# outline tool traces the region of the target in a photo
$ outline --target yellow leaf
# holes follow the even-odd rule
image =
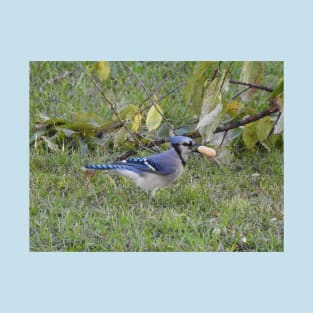
[[[109,62],[104,61],[100,61],[96,63],[96,72],[98,79],[102,82],[108,78],[110,74],[110,66]]]
[[[243,65],[241,73],[240,80],[247,83],[258,84],[262,84],[264,76],[264,67],[263,62],[255,61],[254,62],[250,61],[245,61],[247,62],[243,62]],[[242,101],[248,101],[255,92],[256,90],[255,88],[251,88],[247,93],[243,93],[241,96]]]
[[[141,114],[140,114],[137,106],[133,104],[129,104],[126,106],[118,112],[119,117],[123,120],[126,120],[126,122],[131,129],[132,131],[136,132],[139,128],[141,124]]]
[[[131,129],[131,130],[135,132],[139,129],[141,122],[141,114],[138,112],[137,112],[134,117],[133,123]]]
[[[259,141],[264,141],[268,136],[273,126],[273,124],[270,117],[268,116],[265,117],[261,119],[256,122],[256,133]]]
[[[245,125],[242,135],[243,141],[245,145],[248,149],[252,149],[259,140],[257,135],[256,126],[256,122]]]
[[[146,125],[149,131],[155,130],[155,129],[159,127],[162,121],[162,115],[163,113],[160,107],[156,102],[150,109],[148,112],[146,120]]]
[[[237,113],[240,107],[240,102],[236,100],[232,101],[231,101],[227,103],[226,108],[227,113],[231,116],[234,117]]]

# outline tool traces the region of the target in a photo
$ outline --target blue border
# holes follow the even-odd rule
[[[1,5],[1,63],[2,115],[1,132],[2,136],[1,241],[1,293],[0,312],[93,312],[100,310],[111,312],[266,312],[312,311],[311,288],[307,284],[312,284],[312,207],[311,150],[312,101],[310,96],[312,77],[312,48],[310,44],[312,21],[310,2],[301,0],[294,3],[264,0],[253,5],[251,1],[162,1],[155,2],[133,1],[90,1],[84,5],[81,1],[56,1],[49,3],[30,1],[8,1]],[[285,253],[28,253],[28,61],[33,60],[87,60],[91,59],[126,60],[285,60],[285,111],[285,184],[286,239]]]

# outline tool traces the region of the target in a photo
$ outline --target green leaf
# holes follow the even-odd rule
[[[199,122],[196,128],[199,132],[202,138],[203,143],[204,142],[208,142],[212,136],[213,132],[219,124],[220,122],[223,105],[220,103],[215,106],[215,107],[211,112],[207,113],[201,115]]]
[[[214,79],[212,82],[204,84],[204,90],[201,109],[201,114],[205,114],[209,112],[214,109],[217,104],[217,103],[221,103],[221,93],[219,88],[220,86],[221,78],[216,78],[218,79]]]
[[[278,85],[275,87],[272,93],[271,97],[274,98],[278,97],[279,95],[283,93],[284,89],[284,80],[285,79],[281,78]]]
[[[58,131],[63,132],[66,137],[72,137],[73,134],[77,134],[77,132],[70,129],[59,127],[54,128]]]
[[[102,117],[97,114],[90,112],[73,112],[72,115],[74,121],[77,122],[85,124],[89,124],[90,126],[97,127],[101,126],[103,124],[103,120]]]
[[[193,132],[196,126],[195,123],[191,123],[193,124],[186,125],[182,127],[175,129],[175,134],[178,135],[182,135]]]
[[[274,89],[273,91],[268,98],[268,100],[280,98],[282,100],[283,100],[284,88],[284,80],[285,79],[281,78],[278,84]],[[280,101],[282,105],[283,103],[283,101]]]
[[[123,120],[125,120],[127,117],[127,115],[135,115],[138,111],[138,107],[136,105],[132,104],[128,104],[122,108],[118,113],[119,117]]]
[[[283,149],[283,136],[280,134],[273,134],[265,141],[267,145],[269,145],[271,149],[276,148]]]
[[[262,142],[262,141],[266,140],[273,126],[273,124],[270,117],[268,116],[265,117],[261,119],[256,122],[256,132],[258,140]]]
[[[263,62],[255,61],[245,61],[247,62],[243,62],[243,65],[240,78],[240,81],[244,82],[249,83],[261,84],[263,80],[264,76],[264,69]]]
[[[162,121],[162,115],[163,113],[160,107],[156,102],[150,109],[148,112],[146,120],[146,125],[149,131],[155,130],[155,129],[159,127]],[[161,111],[161,115],[160,113]]]
[[[221,91],[222,85],[225,81],[227,73],[226,71],[223,71],[222,75],[218,76],[213,81],[204,83],[204,89],[202,101],[201,112],[198,124],[196,128],[201,135],[203,142],[208,142],[210,139],[214,131],[219,124],[221,119],[223,110],[222,97]]]
[[[158,137],[162,138],[166,138],[170,137],[170,133],[171,129],[169,127],[167,123],[162,123],[162,125],[158,128],[157,133],[156,131]],[[178,135],[177,131],[176,134],[177,135]]]
[[[114,147],[115,148],[121,145],[125,142],[127,135],[127,130],[123,127],[121,127],[115,134],[113,139]]]
[[[259,141],[256,130],[256,123],[252,123],[245,125],[242,135],[243,141],[245,145],[248,149],[253,149],[253,148],[258,141]]]
[[[193,71],[188,80],[185,89],[184,97],[187,105],[190,105],[194,112],[199,113],[202,104],[202,100],[204,88],[204,84],[208,77],[206,74],[206,72],[212,65],[218,62],[207,61],[205,62],[197,62],[194,67]]]
[[[79,121],[74,121],[76,122],[71,122],[64,125],[64,128],[81,133],[84,136],[90,135],[94,135],[97,130],[97,127],[87,122]]]
[[[263,62],[257,62],[245,61],[247,62],[243,62],[243,65],[240,78],[240,81],[248,83],[258,84],[258,85],[262,84],[264,77],[264,67]],[[256,90],[252,88],[247,92],[242,94],[241,97],[242,101],[248,101],[255,92]]]
[[[210,82],[206,82],[204,85],[204,90],[203,94],[201,110],[201,114],[205,114],[211,111],[215,108],[218,103],[222,103],[222,95],[221,93],[222,85],[225,81],[226,80],[227,72],[224,70],[221,76],[215,78],[214,80]]]
[[[102,82],[109,78],[110,72],[110,66],[109,62],[103,61],[98,61],[96,65],[96,72],[98,79]]]
[[[141,124],[141,121],[142,117],[137,106],[133,104],[129,104],[126,106],[118,112],[119,117],[123,120],[125,120],[128,125],[132,131],[136,132],[139,128]]]

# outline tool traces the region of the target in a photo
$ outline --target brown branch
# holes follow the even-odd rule
[[[222,142],[220,145],[220,147],[225,138],[228,131],[232,129],[237,128],[244,125],[258,120],[264,117],[272,114],[276,112],[281,112],[281,107],[277,100],[273,98],[270,102],[271,105],[270,108],[266,109],[259,113],[255,115],[251,116],[249,116],[239,121],[229,123],[228,125],[218,127],[213,133],[225,132]],[[168,140],[164,139],[159,139],[161,140],[155,140],[145,145],[145,147],[150,148],[154,146],[158,146],[166,142]],[[197,131],[193,132],[182,134],[185,136],[187,136],[191,138],[197,138],[201,137],[200,133]],[[124,154],[118,158],[118,159],[122,158],[126,156],[128,157],[135,154],[137,152],[133,150],[129,150]]]
[[[147,89],[142,81],[138,75],[138,74],[133,71],[132,68],[125,63],[124,65],[127,69],[131,75],[133,75],[138,82],[141,86],[149,99],[150,101],[151,99],[151,107],[154,106],[157,111],[165,122],[169,128],[169,129],[173,130],[172,125],[170,124],[165,116],[160,110],[156,104],[157,104],[158,101],[159,103],[158,98],[156,102],[154,98],[153,100],[152,97],[154,94],[157,99],[157,97],[155,93],[150,93],[148,89]],[[142,113],[142,110],[141,111]]]
[[[180,84],[166,93],[165,95],[161,96],[158,100],[158,102],[161,102],[164,98],[168,97],[171,93],[173,93],[180,88],[186,85],[186,82],[184,82]],[[153,103],[143,108],[140,112],[141,113],[145,111],[150,108],[150,107],[154,105]],[[149,98],[145,99],[148,100],[148,99]]]
[[[222,148],[221,147],[223,144],[225,139],[228,132],[229,131],[225,131],[221,142],[218,148]]]
[[[231,100],[233,100],[239,96],[243,93],[249,90],[250,88],[251,87],[247,87],[241,90],[236,94],[233,96],[232,96]]]
[[[230,123],[224,126],[217,127],[214,133],[217,133],[230,130],[231,129],[237,128],[244,125],[258,120],[268,115],[272,114],[276,112],[280,112],[281,111],[281,107],[277,100],[273,99],[272,98],[271,103],[272,104],[269,108],[262,111],[255,115],[246,117],[241,120],[233,122]]]
[[[93,83],[96,88],[102,96],[106,102],[110,105],[111,109],[119,121],[119,122],[124,124],[123,126],[126,130],[128,133],[134,140],[138,145],[139,146],[144,147],[129,128],[127,126],[124,122],[120,117],[113,103],[106,95],[102,89],[98,84],[96,80],[81,66],[82,69],[88,77]]]
[[[134,72],[130,66],[127,65],[129,64],[123,63],[122,63],[123,65],[134,78],[135,76],[135,78],[143,89],[149,99],[151,96],[149,92],[140,78],[138,74]]]
[[[272,92],[273,90],[273,89],[269,87],[263,86],[257,84],[242,82],[241,81],[229,80],[229,83],[242,85],[247,86],[251,88],[254,88],[264,90],[268,92]]]
[[[215,131],[213,133],[227,132],[228,131],[258,120],[264,117],[272,114],[277,112],[281,112],[281,106],[277,100],[273,98],[270,102],[270,107],[260,112],[255,115],[246,117],[238,121],[228,123],[227,125],[217,127]],[[193,138],[197,138],[202,136],[196,131],[196,132],[185,133],[184,135]],[[182,126],[178,128],[182,128],[184,126]]]
[[[278,121],[282,113],[281,110],[277,116],[276,120],[272,128],[267,137],[268,138],[272,135],[274,131]]]
[[[140,107],[151,98],[152,95],[158,92],[165,83],[178,72],[184,67],[184,65],[182,66],[171,73],[167,73],[163,79],[152,91],[151,95],[145,98],[139,105],[139,107]],[[166,94],[159,99],[160,102],[162,100],[170,94],[186,84],[187,83],[182,83],[182,84],[171,90]],[[144,111],[149,108],[151,107],[149,106],[146,107],[141,110]]]

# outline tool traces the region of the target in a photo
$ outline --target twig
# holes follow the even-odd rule
[[[225,131],[221,142],[219,146],[220,149],[225,139],[228,132],[229,131]]]
[[[39,88],[40,93],[44,92],[43,91],[43,88],[58,81],[59,80],[61,80],[73,75],[75,71],[65,71],[64,73],[53,78],[46,80]]]
[[[113,103],[106,95],[93,77],[81,66],[84,71],[89,78],[93,83],[96,88],[100,93],[107,103],[110,105],[111,109],[115,115],[118,119],[120,123],[124,123],[123,128],[124,126],[128,133],[131,137],[132,137],[139,146],[144,147],[131,131],[120,117],[116,109],[115,108]]]
[[[221,146],[225,138],[228,131],[232,129],[237,128],[246,124],[253,122],[273,113],[281,111],[281,107],[279,103],[278,103],[276,99],[272,99],[271,102],[272,103],[271,107],[253,116],[250,116],[236,122],[232,122],[224,126],[221,126],[216,129],[213,133],[225,132],[222,141],[220,145]],[[153,142],[149,142],[145,147],[152,147],[156,145],[160,145],[166,142],[166,139],[162,139],[158,140],[154,140]],[[200,134],[197,130],[196,132],[186,133],[182,135],[187,136],[191,138],[198,138],[202,136]],[[128,156],[135,154],[136,152],[132,150],[133,151],[128,151],[124,154]]]
[[[230,130],[247,124],[258,120],[268,115],[270,115],[276,112],[280,112],[281,110],[281,106],[276,99],[272,99],[270,102],[270,107],[260,112],[255,115],[246,117],[238,121],[228,123],[227,125],[217,127],[213,133],[216,134],[214,133],[226,132]],[[197,138],[201,135],[197,132],[190,132],[190,133],[183,134],[192,138]],[[182,129],[183,126],[178,127]]]
[[[231,100],[233,100],[239,96],[243,93],[249,90],[251,87],[247,87],[243,89],[233,96],[232,96]]]
[[[122,63],[124,67],[126,67],[128,71],[131,75],[135,77],[135,78],[139,83],[145,92],[146,94],[149,98],[151,97],[149,92],[138,75],[138,74],[133,71],[132,68],[125,63],[124,62]]]
[[[155,93],[150,93],[143,83],[138,75],[125,63],[124,65],[131,74],[132,75],[134,76],[141,86],[149,99],[151,99],[154,94],[156,97]],[[156,104],[156,102],[153,98],[152,100],[151,107],[154,106],[157,111],[170,129],[173,131],[173,127],[172,126],[162,112],[161,112]],[[159,101],[160,100],[156,101],[159,102]],[[141,111],[142,113],[142,110]]]
[[[273,134],[275,127],[282,113],[281,110],[277,116],[276,120],[272,128],[267,137],[268,138]]]
[[[229,83],[230,83],[242,85],[247,86],[251,88],[254,88],[264,90],[268,92],[272,92],[273,90],[273,89],[269,87],[263,86],[257,84],[249,83],[239,81],[231,80],[230,78]]]
[[[170,74],[167,74],[161,82],[152,90],[152,94],[146,98],[140,103],[139,107],[140,107],[151,98],[152,95],[159,91],[161,87],[184,66],[180,67],[176,70]],[[159,101],[160,101],[166,97],[171,93],[175,91],[176,91],[176,89],[169,92],[164,96],[159,99]],[[141,110],[143,111],[150,107],[150,106],[146,107]],[[181,87],[180,85],[179,89]],[[185,82],[184,85],[186,84]]]
[[[184,82],[180,84],[166,93],[166,94],[162,96],[157,100],[160,102],[165,98],[169,96],[170,94],[175,92],[176,91],[180,88],[186,85],[186,82]],[[140,112],[141,113],[150,108],[153,104],[153,103],[143,108]]]
[[[272,104],[269,108],[262,111],[255,115],[246,117],[241,120],[233,122],[230,123],[224,126],[217,127],[214,133],[217,133],[230,130],[231,129],[237,128],[244,125],[258,120],[268,115],[272,114],[281,110],[281,107],[279,103],[274,99],[271,102]]]
[[[222,91],[222,89],[227,79],[227,78],[230,74],[230,70],[233,64],[233,62],[231,62],[226,70],[225,75],[224,75],[222,83],[220,87],[220,91]],[[229,80],[228,81],[229,83]]]

